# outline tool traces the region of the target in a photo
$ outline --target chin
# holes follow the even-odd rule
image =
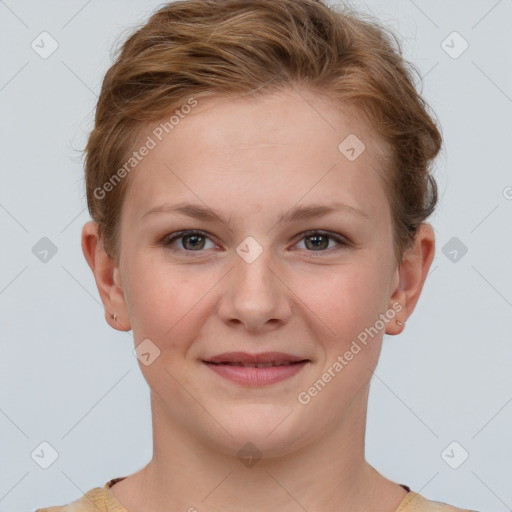
[[[305,422],[300,420],[299,416],[292,406],[277,406],[273,404],[251,404],[232,407],[228,414],[213,414],[229,433],[224,432],[222,439],[215,439],[215,443],[222,452],[232,455],[239,456],[239,451],[255,451],[260,457],[276,457],[285,455],[310,441],[311,430],[306,427]]]

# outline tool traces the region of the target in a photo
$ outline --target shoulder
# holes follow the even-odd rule
[[[54,506],[36,509],[36,512],[115,512],[125,510],[120,507],[112,507],[110,501],[112,500],[107,489],[99,487],[90,490],[80,498],[66,505],[60,506]]]
[[[478,512],[471,510],[459,508],[442,502],[430,500],[417,493],[410,491],[400,505],[396,512]]]

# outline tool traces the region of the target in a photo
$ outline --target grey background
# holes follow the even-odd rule
[[[110,49],[123,30],[142,22],[163,2],[126,0],[50,1],[0,1],[1,70],[0,75],[0,224],[2,238],[0,288],[1,384],[0,407],[0,510],[13,512],[69,503],[107,480],[136,472],[150,459],[152,450],[149,393],[134,356],[131,335],[113,330],[106,323],[93,276],[80,250],[81,226],[89,219],[85,202],[80,153],[93,122],[93,111],[103,75],[110,65]],[[371,12],[399,33],[406,55],[421,70],[423,94],[441,121],[445,144],[435,170],[441,195],[437,213],[430,220],[437,232],[436,255],[420,301],[401,336],[385,336],[382,356],[373,379],[368,415],[367,460],[384,475],[431,499],[484,512],[512,511],[512,390],[510,321],[512,317],[511,227],[512,223],[512,173],[510,164],[512,99],[512,0],[448,1],[376,0],[351,3]],[[44,60],[30,45],[45,30],[58,42],[58,49]],[[58,459],[44,470],[31,456],[44,440],[58,451]],[[470,44],[458,58],[450,57],[441,44],[455,30]],[[43,263],[34,253],[46,236],[58,250]],[[452,53],[461,50],[462,39],[447,39]],[[456,469],[449,467],[460,461],[463,448],[470,457]],[[453,451],[445,449],[454,441],[458,442]],[[462,256],[461,243],[468,249]]]

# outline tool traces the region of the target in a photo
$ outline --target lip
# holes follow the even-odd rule
[[[306,360],[306,358],[281,352],[271,352],[257,353],[253,354],[244,352],[226,352],[205,360],[205,362],[216,363],[234,363],[249,364],[268,363],[274,361],[292,362],[293,363]]]
[[[230,352],[218,355],[203,361],[211,370],[222,377],[239,384],[252,387],[263,386],[275,383],[291,377],[297,374],[310,360],[297,356],[280,352],[268,352],[256,354],[251,354],[243,352]],[[262,364],[276,362],[275,366],[262,367],[242,366],[242,365]]]

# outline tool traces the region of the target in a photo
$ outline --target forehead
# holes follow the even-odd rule
[[[213,97],[198,99],[197,105],[189,114],[180,116],[178,124],[169,123],[170,116],[146,126],[139,137],[139,146],[151,139],[154,146],[131,173],[126,202],[134,213],[141,215],[151,207],[174,198],[203,200],[211,206],[212,200],[221,208],[228,206],[227,197],[245,197],[240,206],[256,201],[261,207],[265,200],[279,203],[281,197],[286,196],[283,208],[290,202],[328,199],[345,200],[369,212],[378,213],[387,204],[381,176],[386,148],[380,138],[367,127],[356,109],[347,105],[342,106],[327,97],[305,90],[290,90],[257,97]]]

